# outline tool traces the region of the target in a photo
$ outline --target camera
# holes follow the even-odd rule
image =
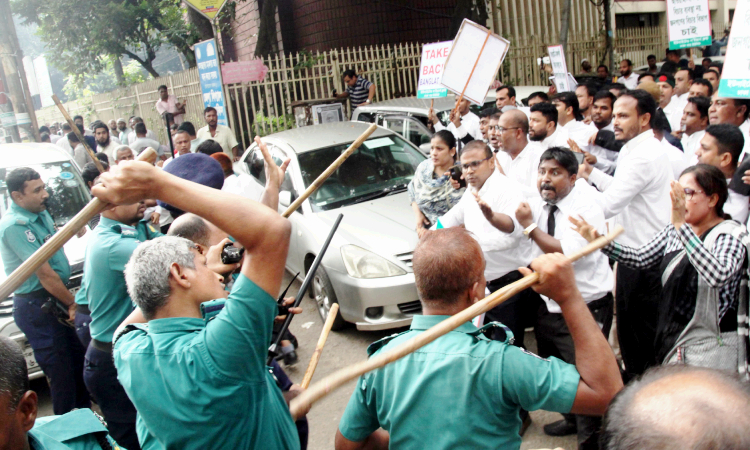
[[[221,254],[221,259],[223,264],[234,264],[239,262],[242,260],[244,253],[244,248],[239,248],[234,246],[232,242],[229,242],[225,244]]]
[[[458,181],[461,188],[465,188],[466,186],[466,182],[465,180],[461,178],[462,174],[462,171],[460,166],[459,165],[455,165],[450,168],[450,175],[453,180]]]

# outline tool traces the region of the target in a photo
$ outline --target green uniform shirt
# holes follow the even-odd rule
[[[137,432],[143,449],[196,449],[217,448],[238,450],[249,449],[299,449],[299,437],[282,394],[265,363],[268,354],[274,317],[278,314],[277,301],[243,275],[239,276],[222,311],[206,324],[202,318],[169,318],[152,320],[120,336],[114,343],[114,358],[119,380],[138,411]]]
[[[123,271],[132,254],[141,242],[162,236],[158,229],[143,220],[133,227],[102,216],[87,244],[81,288],[76,296],[76,303],[81,304],[88,304],[92,320],[89,326],[92,338],[102,342],[112,342],[113,335],[117,327],[134,310],[134,305],[128,294]]]
[[[519,407],[530,411],[541,409],[566,413],[572,408],[580,378],[574,366],[553,358],[546,360],[507,343],[487,340],[475,326],[468,322],[396,362],[361,376],[339,424],[339,430],[349,441],[360,442],[380,427],[390,432],[390,448],[469,449],[518,449],[521,445]],[[414,316],[410,331],[374,343],[367,353],[386,351],[415,336],[450,316]]]
[[[3,261],[5,271],[8,276],[25,261],[55,233],[54,221],[48,211],[43,211],[38,214],[27,211],[11,201],[10,206],[5,212],[5,216],[0,220],[0,255]],[[70,265],[62,247],[48,261],[51,267],[60,277],[63,283],[68,283],[70,275]],[[15,290],[15,294],[24,294],[43,289],[42,285],[37,276],[33,274]]]
[[[37,418],[34,426],[28,433],[29,441],[33,450],[101,450],[101,447],[95,435],[101,433],[114,450],[121,450],[117,443],[107,434],[107,429],[90,409],[79,409],[60,416],[52,416]]]

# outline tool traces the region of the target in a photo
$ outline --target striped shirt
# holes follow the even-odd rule
[[[740,276],[746,253],[745,248],[741,241],[729,234],[721,234],[716,240],[712,250],[708,250],[689,225],[685,224],[677,230],[670,223],[647,243],[639,248],[631,247],[614,242],[604,247],[602,251],[614,260],[633,268],[642,269],[660,264],[665,255],[671,252],[685,249],[687,257],[700,276],[713,288],[719,288],[719,320],[731,308],[736,308],[739,292]]]
[[[357,76],[357,81],[353,87],[347,86],[346,90],[349,95],[352,109],[353,109],[364,103],[368,99],[369,93],[369,88],[374,84],[361,76]]]

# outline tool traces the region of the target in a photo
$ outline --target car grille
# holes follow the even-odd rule
[[[401,313],[410,315],[421,314],[422,312],[422,307],[420,302],[421,301],[417,300],[415,301],[398,304],[398,307]]]
[[[396,259],[403,263],[405,265],[410,268],[412,267],[413,252],[406,252],[408,253],[404,253],[395,255]]]

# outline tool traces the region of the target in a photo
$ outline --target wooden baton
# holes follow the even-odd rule
[[[347,382],[364,374],[393,362],[413,352],[465,323],[497,306],[506,300],[537,283],[539,279],[538,273],[532,273],[519,280],[504,287],[471,306],[447,319],[409,340],[388,351],[340,370],[324,378],[292,400],[290,406],[292,418],[296,420],[302,412],[310,408],[312,404],[324,397]],[[625,230],[618,224],[613,231],[606,235],[598,238],[569,256],[569,260],[573,262],[603,247],[612,241]]]
[[[303,389],[307,389],[310,383],[318,363],[328,336],[330,332],[339,309],[338,303],[334,303],[331,307],[316,347],[301,384]]]
[[[75,123],[64,107],[64,106],[56,95],[57,94],[53,94],[52,97],[53,100],[72,129],[75,135],[79,138],[80,142],[84,147],[87,152],[93,161],[100,173],[104,173],[105,171],[98,158],[96,158],[95,154],[91,148],[88,145],[84,137]]]
[[[323,172],[315,180],[302,194],[302,195],[293,202],[282,215],[283,217],[288,218],[302,203],[306,199],[325,182],[330,175],[341,166],[346,159],[378,128],[376,124],[373,123]]]
[[[40,266],[46,262],[69,240],[81,230],[91,219],[110,205],[94,197],[87,205],[25,261],[19,267],[14,270],[0,286],[0,298],[6,298],[27,279],[38,270]],[[138,156],[137,161],[155,162],[157,154],[153,148],[147,148]]]

